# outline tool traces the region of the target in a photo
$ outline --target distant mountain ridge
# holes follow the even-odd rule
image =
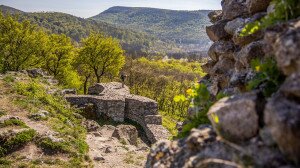
[[[177,11],[161,9],[149,8],[113,7],[103,12],[98,16],[86,19],[63,13],[57,12],[24,12],[20,10],[2,5],[1,4],[0,9],[3,13],[19,14],[20,20],[29,20],[33,23],[48,30],[52,33],[61,34],[65,34],[77,42],[86,37],[92,32],[102,32],[107,35],[111,36],[120,40],[123,48],[128,54],[136,56],[143,56],[160,54],[166,54],[173,57],[179,58],[191,55],[203,55],[204,51],[208,49],[210,41],[206,35],[205,30],[205,26],[208,25],[208,20],[207,15],[209,11]],[[203,18],[199,22],[199,18]]]
[[[0,5],[0,10],[5,13],[12,13],[10,14],[20,13],[23,14],[21,13],[26,13],[22,11],[8,6],[2,5]]]
[[[140,7],[127,7],[117,6],[108,9],[105,11],[97,15],[90,18],[91,19],[98,21],[106,22],[117,26],[131,29],[136,31],[145,32],[156,36],[163,40],[168,40],[173,41],[180,45],[195,45],[199,44],[204,45],[210,41],[206,34],[205,27],[211,24],[208,17],[209,10],[186,11],[176,10],[161,9]],[[195,47],[201,47],[200,45]]]
[[[147,34],[142,32],[138,32],[128,29],[123,28],[119,28],[111,24],[104,22],[85,19],[68,14],[57,12],[24,12],[20,10],[2,5],[0,9],[3,13],[18,14],[21,21],[25,19],[44,28],[52,33],[61,34],[65,34],[70,37],[76,42],[80,42],[81,39],[86,37],[92,32],[101,32],[109,36],[119,39],[121,43],[123,48],[126,52],[128,54],[136,56],[145,56],[149,54],[175,52],[179,50],[174,43],[170,42],[162,42],[159,38]]]

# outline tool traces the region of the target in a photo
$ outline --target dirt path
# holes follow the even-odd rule
[[[90,148],[89,155],[94,163],[95,168],[139,168],[144,166],[148,152],[148,149],[144,143],[139,143],[138,147],[131,145],[127,145],[120,142],[117,138],[112,137],[113,129],[108,128],[104,126],[105,128],[98,132],[93,132],[88,134],[86,140]]]

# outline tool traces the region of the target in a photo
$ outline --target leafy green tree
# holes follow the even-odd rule
[[[79,58],[78,56],[79,61],[82,64],[86,65],[89,69],[93,71],[95,78],[96,76],[96,80],[98,83],[100,82],[102,77],[107,74],[115,75],[119,74],[120,69],[122,68],[125,63],[124,51],[122,49],[118,41],[118,40],[115,39],[111,37],[105,37],[104,35],[100,34],[95,34],[93,33],[87,38],[82,41],[83,45],[79,52]]]
[[[72,62],[74,58],[74,53],[75,49],[71,42],[70,38],[69,38],[64,35],[59,35],[53,34],[49,36],[48,49],[50,52],[46,55],[45,60],[44,69],[46,69],[49,73],[55,77],[62,75],[64,69],[70,67]]]
[[[11,71],[17,71],[28,68],[41,66],[42,59],[45,55],[44,44],[47,39],[47,35],[43,31],[39,30],[36,26],[32,25],[27,21],[19,22],[16,20],[19,18],[10,16],[11,15],[4,16],[0,13],[0,63],[2,72]]]
[[[77,71],[79,74],[83,79],[82,78],[83,84],[83,90],[84,94],[87,94],[87,90],[88,84],[90,81],[92,77],[93,73],[93,71],[85,64],[79,64],[77,67]]]
[[[63,35],[51,34],[48,39],[46,50],[48,51],[44,58],[44,63],[42,67],[51,75],[53,75],[55,78],[59,80],[60,84],[64,85],[66,87],[79,88],[81,84],[81,80],[73,66],[75,59],[76,50],[73,44],[72,43],[70,38],[65,35]]]

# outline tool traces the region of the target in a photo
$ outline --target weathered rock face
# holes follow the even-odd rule
[[[270,130],[273,137],[276,142],[281,150],[291,159],[298,163],[299,163],[300,159],[300,146],[299,142],[300,138],[300,131],[299,133],[300,125],[300,104],[296,102],[289,100],[280,94],[273,97],[268,103],[265,110],[265,121],[266,125]]]
[[[158,114],[158,109],[157,102],[148,98],[140,96],[135,95],[131,95],[127,86],[123,88],[121,83],[107,83],[103,84],[101,83],[93,86],[89,88],[89,93],[93,95],[65,95],[66,98],[71,104],[79,106],[85,106],[90,103],[94,105],[96,110],[96,114],[98,117],[103,116],[118,122],[123,122],[126,118],[136,122],[142,126],[149,140],[153,143],[160,139],[167,139],[170,135],[167,130],[166,131],[162,125],[162,118]],[[92,113],[95,113],[95,111],[88,111]]]
[[[263,11],[267,11],[266,10],[268,7],[271,1],[272,0],[248,0],[246,1],[246,5],[248,8],[248,12],[252,14]]]
[[[209,38],[213,41],[217,41],[229,38],[230,36],[225,30],[224,28],[227,22],[226,20],[222,20],[217,22],[213,25],[209,26],[206,27],[206,31]]]
[[[293,74],[287,78],[285,82],[281,87],[281,91],[286,97],[291,98],[296,98],[294,99],[300,98],[300,74],[295,73]]]
[[[208,73],[205,79],[211,94],[215,96],[219,93],[230,93],[231,97],[222,99],[213,105],[209,111],[208,115],[215,131],[214,135],[207,132],[214,132],[211,128],[205,127],[192,130],[188,137],[174,142],[164,141],[153,146],[148,157],[147,167],[271,167],[299,167],[300,163],[300,63],[300,23],[299,18],[282,23],[272,27],[247,36],[240,35],[244,26],[261,18],[274,10],[274,5],[270,5],[270,0],[222,0],[222,12],[216,12],[209,14],[213,25],[207,28],[207,33],[214,43],[210,48],[208,53],[211,60],[206,64],[202,66],[203,70]],[[282,71],[287,78],[278,91],[268,98],[255,91],[249,92],[246,88],[248,82],[256,77],[250,65],[252,60],[256,58],[261,60],[272,57],[276,60],[280,71]]]
[[[300,73],[300,40],[299,42],[300,36],[300,20],[296,20],[276,26],[270,29],[266,32],[265,38],[264,38],[266,42],[274,52],[278,65],[285,75],[290,75],[295,72]]]
[[[128,125],[119,125],[119,127],[118,125],[112,135],[112,137],[115,137],[121,141],[125,141],[127,145],[128,144],[129,144],[137,146],[138,134],[137,130],[134,126]]]
[[[258,58],[264,57],[265,53],[264,52],[264,42],[262,41],[256,41],[247,45],[240,51],[234,57],[237,62],[240,62],[243,67],[247,68],[251,68],[249,64],[253,59]]]
[[[222,1],[223,19],[227,19],[231,20],[236,18],[240,16],[244,16],[248,14],[247,8],[245,2],[247,0],[222,0]]]
[[[287,164],[280,152],[275,148],[268,148],[264,143],[258,139],[255,139],[240,146],[243,150],[217,137],[217,136],[210,126],[204,125],[197,129],[193,129],[187,138],[176,141],[161,141],[152,146],[146,165],[147,168],[155,167],[154,168],[162,167],[183,168],[181,167],[190,168],[198,167],[203,168],[227,168],[246,167],[250,164],[254,167],[271,167],[292,166]]]
[[[208,14],[208,16],[209,18],[212,23],[216,23],[216,22],[221,20],[222,18],[222,11],[220,10],[215,10],[217,11],[213,11]]]
[[[224,98],[213,105],[210,109],[208,113],[209,118],[214,127],[222,137],[233,142],[238,142],[248,140],[253,137],[257,135],[259,128],[259,113],[262,113],[262,109],[258,109],[257,104],[261,101],[257,93],[249,93],[246,94]]]
[[[209,57],[214,61],[219,61],[219,58],[226,58],[233,59],[233,55],[235,51],[235,46],[233,42],[229,41],[217,41],[211,46],[208,52]]]

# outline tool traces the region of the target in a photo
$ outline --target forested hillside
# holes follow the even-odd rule
[[[33,13],[28,13],[9,7],[1,5],[0,10],[5,13],[18,14],[20,20],[29,20],[33,23],[45,28],[51,32],[49,33],[64,34],[72,38],[75,42],[79,42],[82,38],[86,38],[91,32],[100,32],[106,35],[111,36],[120,40],[123,48],[128,54],[136,56],[138,55],[140,56],[157,53],[162,53],[172,51],[177,52],[175,44],[169,41],[167,42],[162,42],[160,39],[145,33],[137,32],[127,29],[118,28],[110,24],[103,22],[98,22],[81,18],[67,14],[63,13],[54,12],[48,13],[43,12]]]
[[[142,32],[145,32],[158,37],[163,40],[172,41],[176,42],[180,47],[186,51],[198,51],[205,50],[208,46],[209,40],[206,34],[205,29],[206,26],[211,24],[207,16],[210,11],[209,10],[189,11],[180,11],[160,9],[150,8],[122,7],[113,7],[91,18],[92,20],[102,21],[119,26]]]

